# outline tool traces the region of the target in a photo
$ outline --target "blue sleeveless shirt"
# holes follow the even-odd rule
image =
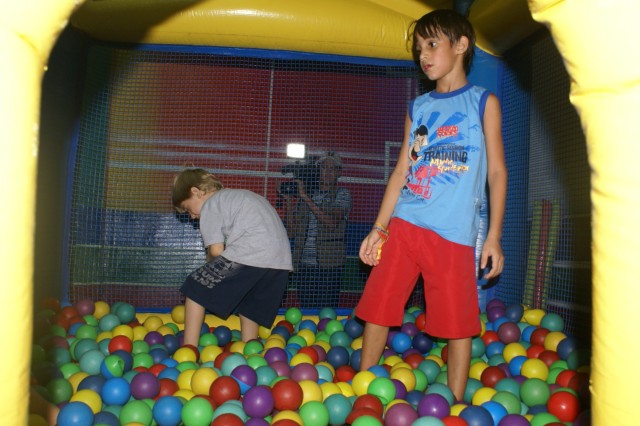
[[[484,110],[489,92],[483,88],[469,84],[459,89],[448,93],[429,92],[414,99],[409,105],[409,116],[412,122],[408,148],[410,166],[406,176],[406,182],[392,215],[418,226],[431,230],[452,242],[475,247],[480,223],[480,211],[485,191],[487,175],[487,162],[483,123]]]

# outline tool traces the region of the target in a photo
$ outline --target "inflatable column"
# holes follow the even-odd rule
[[[570,100],[578,111],[586,138],[591,170],[591,191],[593,226],[593,326],[591,374],[592,421],[594,425],[633,423],[637,417],[637,388],[640,381],[640,372],[637,367],[640,341],[635,335],[640,319],[640,310],[635,302],[640,299],[640,222],[637,218],[640,207],[640,174],[636,163],[640,156],[640,133],[637,127],[640,113],[640,4],[636,0],[528,0],[534,19],[548,26],[571,78]]]
[[[4,204],[0,212],[0,281],[3,301],[0,316],[3,332],[2,360],[0,366],[0,425],[27,425],[29,393],[33,306],[33,250],[35,211],[37,161],[38,157],[41,87],[43,74],[50,51],[57,37],[65,26],[72,11],[82,1],[62,0],[33,0],[26,2],[2,2],[0,18],[0,126],[2,133],[0,141],[0,198]]]

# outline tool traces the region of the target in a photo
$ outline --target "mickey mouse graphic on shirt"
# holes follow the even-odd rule
[[[410,153],[410,157],[413,165],[415,165],[423,159],[424,155],[424,151],[428,144],[428,138],[427,140],[428,131],[427,127],[423,124],[418,127],[414,132],[414,141],[411,148]]]

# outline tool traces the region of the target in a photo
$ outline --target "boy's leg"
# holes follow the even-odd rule
[[[205,308],[194,301],[187,297],[185,300],[185,314],[184,337],[184,345],[188,344],[197,347],[199,342],[200,334],[205,315]]]
[[[259,324],[241,314],[239,316],[240,320],[241,330],[241,337],[243,342],[247,342],[254,339],[258,339]]]
[[[463,401],[470,367],[472,344],[472,338],[453,339],[449,339],[448,344],[447,376],[448,384],[454,395],[456,401]]]
[[[377,365],[383,352],[385,347],[389,329],[389,327],[375,324],[368,322],[364,326],[363,341],[360,364],[360,371],[365,371],[371,367]]]

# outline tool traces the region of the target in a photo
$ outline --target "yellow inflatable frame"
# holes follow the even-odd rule
[[[635,0],[527,0],[533,18],[549,27],[572,80],[570,99],[579,112],[586,137],[592,170],[594,330],[591,382],[593,424],[629,424],[637,418],[635,390],[640,382],[640,374],[634,366],[640,352],[640,340],[634,337],[634,325],[639,324],[640,310],[634,305],[640,293],[640,222],[634,217],[640,209],[638,169],[621,161],[640,158],[640,145],[634,123],[640,110],[640,4]],[[2,199],[9,205],[1,213],[0,269],[6,303],[0,312],[5,344],[0,365],[0,425],[27,424],[33,305],[33,255],[36,166],[38,156],[41,85],[51,47],[82,0],[35,0],[28,2],[4,1],[0,18],[0,83],[1,103],[0,126],[4,131],[0,167]],[[384,0],[324,0],[316,5],[296,0],[281,0],[277,9],[263,10],[257,0],[244,1],[241,9],[235,0],[206,1],[90,0],[74,17],[75,24],[97,38],[114,39],[118,29],[129,28],[125,41],[219,45],[283,49],[409,60],[402,30],[410,20],[434,8],[449,7],[450,1],[395,0],[393,11]],[[522,17],[523,0],[476,0],[470,17],[479,33],[479,46],[492,53],[499,53],[530,33],[528,10]],[[195,32],[192,39],[170,34],[177,24]],[[222,28],[214,39],[207,35]]]

